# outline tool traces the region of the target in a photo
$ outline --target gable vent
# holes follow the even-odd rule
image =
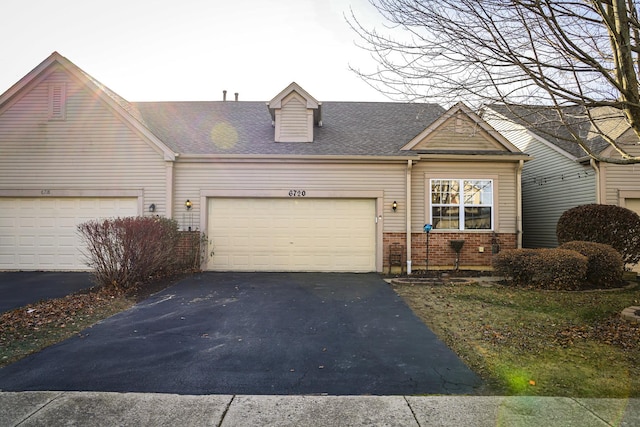
[[[49,120],[65,120],[66,116],[66,85],[63,83],[51,83],[49,86]]]

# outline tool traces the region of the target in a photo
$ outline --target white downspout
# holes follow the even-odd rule
[[[412,242],[411,233],[412,215],[411,217],[412,205],[411,189],[412,181],[412,160],[407,160],[406,179],[406,198],[405,202],[406,212],[406,261],[407,265],[406,269],[407,275],[410,275],[412,271],[411,268],[412,263],[411,259],[412,255]]]
[[[173,218],[173,213],[174,179],[174,161],[166,161],[165,164],[166,167],[165,172],[165,192],[166,190],[165,199],[166,209],[165,216],[170,219]]]
[[[602,198],[600,193],[601,189],[601,184],[600,180],[601,178],[600,169],[596,160],[592,158],[590,160],[590,164],[592,168],[593,168],[595,172],[596,190],[596,199],[595,203],[600,205]]]
[[[517,248],[522,248],[522,208],[522,172],[524,164],[524,160],[520,160],[518,166],[516,170],[516,192],[517,190],[516,199],[517,207],[516,228],[517,244]]]

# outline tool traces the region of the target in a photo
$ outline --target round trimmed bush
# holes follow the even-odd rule
[[[631,210],[617,206],[611,205],[588,204],[569,209],[563,213],[558,221],[556,230],[557,238],[560,244],[573,241],[587,241],[610,245],[621,254],[625,264],[636,264],[640,259],[640,216]]]
[[[587,264],[587,257],[576,251],[565,249],[512,249],[502,251],[494,257],[493,262],[494,271],[499,275],[504,276],[510,284],[544,289],[565,290],[578,290],[583,288],[586,282]]]
[[[556,248],[557,249],[536,249],[538,262],[535,279],[535,286],[543,289],[562,290],[579,290],[583,288],[586,280],[586,275],[588,266],[587,257],[576,251]]]
[[[558,248],[572,250],[578,252],[587,257],[588,264],[587,269],[586,278],[588,282],[595,286],[606,288],[615,287],[621,284],[624,266],[621,254],[609,245],[599,243],[584,241],[571,241],[563,244]]]
[[[507,249],[500,252],[493,257],[492,263],[495,273],[500,276],[503,276],[514,285],[519,285],[526,286],[531,284],[535,274],[537,263],[536,259],[537,251],[533,249]]]

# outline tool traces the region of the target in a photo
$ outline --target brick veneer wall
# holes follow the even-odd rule
[[[198,231],[180,231],[178,244],[176,250],[176,256],[186,268],[192,268],[196,270],[200,270],[200,253],[201,233]]]
[[[459,268],[472,267],[491,267],[493,252],[493,239],[497,238],[499,250],[516,248],[516,233],[501,233],[463,232],[431,232],[429,236],[429,267],[438,268],[452,268],[455,262],[456,255],[450,244],[450,240],[465,240],[460,255]],[[426,256],[426,233],[412,233],[412,270],[424,269]],[[406,233],[383,233],[383,266],[385,270],[389,270],[389,249],[392,244],[397,243],[405,247],[406,243]],[[406,267],[406,250],[404,250],[403,261],[403,267]],[[484,252],[480,252],[479,247],[484,247]]]

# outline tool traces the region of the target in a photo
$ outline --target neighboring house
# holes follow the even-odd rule
[[[490,105],[482,113],[483,118],[522,151],[532,156],[533,160],[525,164],[522,175],[523,209],[523,246],[531,248],[557,246],[556,229],[557,221],[565,210],[581,205],[595,203],[616,205],[628,208],[640,213],[640,165],[625,165],[599,162],[590,158],[578,144],[570,141],[571,137],[567,128],[561,124],[555,111],[548,107],[517,107],[514,111],[502,105]],[[632,154],[640,154],[638,139],[619,114],[612,114],[611,108],[601,108],[591,112],[601,130],[622,145]],[[611,145],[596,135],[591,122],[579,106],[566,110],[567,115],[576,121],[577,129],[593,151],[607,157],[620,157]]]
[[[520,179],[523,164],[529,158],[461,103],[446,111],[434,104],[396,103],[320,102],[294,82],[266,103],[237,101],[129,103],[55,52],[0,97],[0,270],[73,270],[85,268],[75,225],[88,219],[132,215],[161,215],[176,219],[182,229],[205,231],[215,254],[204,267],[210,270],[266,271],[389,271],[391,247],[401,249],[401,267],[417,270],[426,264],[424,223],[434,224],[430,236],[429,266],[447,268],[456,259],[449,240],[465,240],[459,263],[463,268],[486,268],[491,265],[492,249],[518,247],[521,208]]]

